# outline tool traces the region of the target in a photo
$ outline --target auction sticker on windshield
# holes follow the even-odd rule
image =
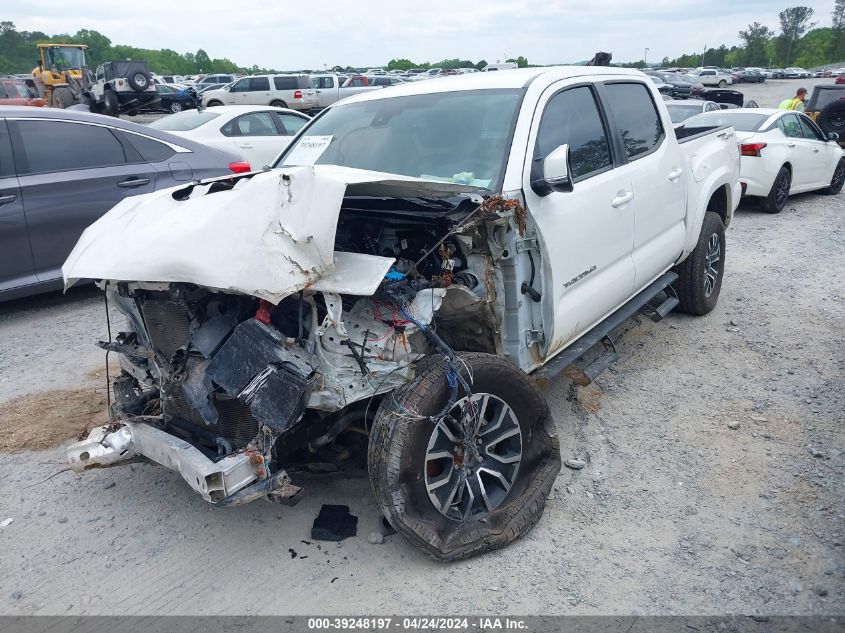
[[[321,155],[327,149],[333,138],[332,134],[327,136],[303,136],[290,153],[285,158],[284,165],[314,165]]]

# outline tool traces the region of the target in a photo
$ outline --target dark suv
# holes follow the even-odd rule
[[[241,157],[143,126],[109,117],[76,111],[46,108],[6,107],[0,114],[0,301],[62,288],[61,266],[85,228],[126,197],[146,193],[199,179],[250,170]]]

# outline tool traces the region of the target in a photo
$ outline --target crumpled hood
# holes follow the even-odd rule
[[[318,282],[319,290],[372,295],[394,259],[352,253],[334,254],[335,231],[344,195],[445,197],[479,190],[474,187],[328,165],[276,169],[240,178],[233,189],[211,192],[212,184],[227,177],[126,198],[85,230],[62,268],[66,289],[80,279],[104,279],[116,281],[181,282],[252,295],[276,303],[285,297]],[[335,274],[335,258],[349,268],[346,274]],[[333,280],[344,280],[337,288]]]

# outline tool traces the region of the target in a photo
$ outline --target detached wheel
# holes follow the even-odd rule
[[[826,188],[822,190],[822,193],[829,195],[836,195],[841,191],[845,182],[845,158],[842,158],[838,163],[834,171],[830,185]]]
[[[725,251],[725,230],[721,217],[715,212],[706,212],[700,235],[695,250],[675,269],[679,277],[675,285],[680,304],[678,309],[682,312],[694,315],[704,315],[712,311],[718,301],[724,273]]]
[[[782,166],[774,180],[772,187],[769,193],[766,197],[761,199],[761,210],[768,213],[775,214],[780,213],[784,208],[790,192],[791,184],[791,173],[788,167]]]
[[[169,108],[172,113],[177,113],[183,111],[183,104],[177,101],[175,101],[171,103],[170,108]]]
[[[470,371],[459,362],[464,379],[471,382],[472,395],[458,387],[457,399],[446,416],[437,422],[428,418],[441,412],[448,402],[447,365],[443,358],[430,358],[418,365],[415,379],[384,399],[373,424],[368,453],[369,474],[377,501],[388,522],[408,541],[430,557],[443,561],[459,560],[505,546],[530,530],[541,517],[549,491],[560,469],[559,445],[548,405],[531,378],[504,359],[490,354],[473,353],[460,355]]]

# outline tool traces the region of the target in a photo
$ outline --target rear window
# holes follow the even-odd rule
[[[758,131],[764,122],[768,119],[770,115],[742,112],[719,111],[704,113],[687,119],[684,123],[687,128],[729,125],[733,126],[736,131],[743,132],[754,132]]]
[[[663,129],[657,109],[646,86],[640,83],[612,83],[605,86],[614,123],[622,139],[627,157],[632,159],[650,152],[660,145],[663,137]]]
[[[296,90],[299,86],[296,77],[274,77],[274,85],[277,90]]]
[[[220,115],[207,110],[200,111],[192,110],[168,115],[149,124],[150,128],[166,131],[189,131],[195,129],[219,116]]]
[[[667,107],[672,123],[680,123],[693,116],[700,113],[702,109],[701,106],[695,105],[675,105],[667,102]]]

